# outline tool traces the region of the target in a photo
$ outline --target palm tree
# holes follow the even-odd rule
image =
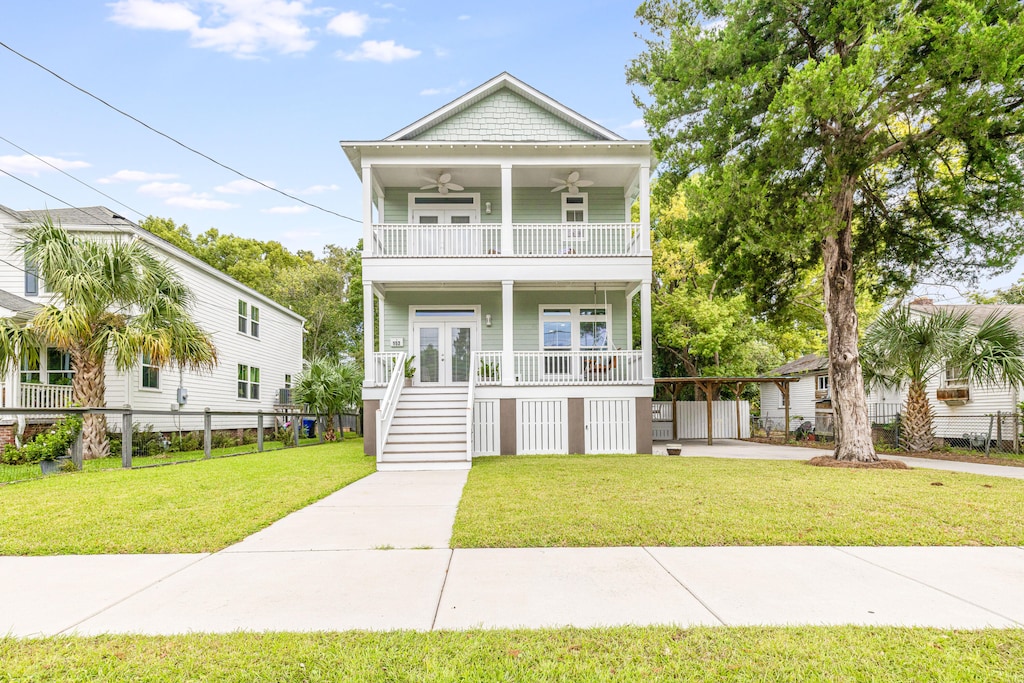
[[[341,362],[331,357],[320,357],[312,360],[296,378],[293,387],[293,398],[297,403],[307,406],[309,410],[321,416],[331,416],[358,405],[361,399],[362,374],[354,364]]]
[[[125,371],[138,364],[143,353],[159,368],[173,364],[192,370],[212,369],[218,359],[212,340],[191,318],[192,293],[169,264],[155,256],[140,239],[101,241],[74,236],[48,218],[27,231],[26,240],[19,248],[27,262],[35,265],[48,291],[56,295],[53,302],[42,306],[27,323],[0,318],[0,367],[9,368],[17,365],[24,354],[35,354],[43,344],[69,353],[74,373],[72,383],[73,402],[84,407],[105,407],[105,361],[109,353],[117,370]],[[104,415],[86,415],[83,430],[84,458],[97,458],[110,454]]]
[[[1009,316],[992,313],[979,325],[973,324],[967,314],[941,310],[928,314],[914,313],[909,306],[896,306],[883,313],[867,330],[861,351],[866,385],[899,388],[905,383],[909,385],[902,423],[903,447],[911,451],[931,450],[933,444],[932,413],[926,389],[927,383],[948,368],[956,368],[960,377],[973,384],[988,384],[1003,381],[1013,386],[1024,386],[1024,336],[1014,326]]]

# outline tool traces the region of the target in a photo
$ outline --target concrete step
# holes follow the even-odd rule
[[[464,459],[460,460],[432,461],[388,462],[381,462],[377,463],[377,470],[383,472],[420,471],[463,470],[468,470],[472,467],[469,461]]]
[[[385,456],[392,454],[396,455],[403,454],[418,454],[423,455],[442,452],[460,452],[465,453],[466,447],[466,440],[458,441],[448,441],[426,442],[419,441],[413,442],[401,442],[397,443],[393,442],[389,439],[388,443],[384,447],[383,452]]]

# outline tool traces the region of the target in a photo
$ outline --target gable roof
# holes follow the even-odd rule
[[[33,311],[38,307],[38,304],[29,300],[16,295],[5,290],[0,289],[0,308],[6,309],[15,313],[23,313]]]
[[[504,71],[497,76],[422,118],[386,137],[384,141],[416,140],[432,129],[440,127],[444,123],[463,118],[487,99],[505,91],[517,99],[529,103],[536,110],[566,125],[564,129],[567,135],[573,130],[586,134],[588,138],[574,138],[604,141],[624,141],[622,137],[597,123],[583,116]],[[507,121],[498,120],[491,123],[507,128],[511,137],[519,141],[535,141],[529,137],[531,130],[530,121],[516,121],[514,117]],[[460,138],[434,138],[455,141],[466,139]],[[449,126],[451,133],[457,134],[458,128]]]
[[[829,366],[828,358],[820,356],[816,354],[808,354],[783,365],[771,371],[769,374],[773,376],[780,376],[806,374],[817,372],[827,371]]]
[[[285,306],[242,283],[191,254],[103,206],[98,206],[62,209],[16,211],[0,205],[0,208],[23,224],[35,224],[49,216],[54,222],[67,226],[96,227],[109,227],[114,231],[137,237],[159,249],[199,269],[240,289],[248,296],[255,298],[289,316],[303,322],[305,318]]]
[[[971,324],[980,326],[990,315],[1005,315],[1009,317],[1012,323],[1017,330],[1024,332],[1024,305],[1014,304],[952,304],[910,303],[911,310],[931,315],[943,311],[956,315],[966,314]]]

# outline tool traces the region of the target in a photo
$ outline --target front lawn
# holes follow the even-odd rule
[[[163,467],[59,475],[0,488],[0,555],[35,555],[121,553],[185,553],[217,551],[287,515],[374,471],[374,461],[363,456],[361,440],[348,441]]]
[[[1024,630],[955,631],[928,629],[847,627],[758,628],[714,628],[631,627],[606,629],[492,630],[463,632],[237,633],[221,635],[194,634],[169,637],[111,636],[30,640],[0,639],[0,680],[64,681],[441,681],[767,681],[863,681],[896,682],[1019,681],[1024,679]]]
[[[1024,545],[1024,515],[1020,515],[1024,491],[1024,481],[930,470],[861,470],[812,467],[799,462],[621,455],[617,456],[512,456],[475,459],[459,506],[451,546],[455,547],[806,545]]]

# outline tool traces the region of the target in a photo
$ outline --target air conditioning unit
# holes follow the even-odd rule
[[[278,396],[277,405],[291,405],[292,400],[291,395],[291,389],[287,388],[283,388],[278,390]]]

